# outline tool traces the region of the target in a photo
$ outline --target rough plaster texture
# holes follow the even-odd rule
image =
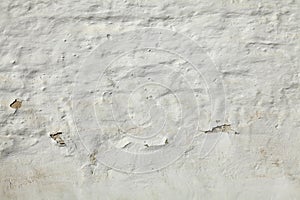
[[[209,0],[189,1],[103,1],[1,0],[0,8],[0,199],[300,199],[300,112],[299,57],[300,53],[299,32],[300,25],[299,12],[299,2],[292,0],[283,1]],[[9,106],[16,99],[22,101],[21,107],[15,110],[16,106]]]

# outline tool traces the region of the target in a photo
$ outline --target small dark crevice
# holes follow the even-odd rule
[[[238,132],[233,129],[232,128],[230,124],[224,124],[222,125],[216,126],[214,127],[210,130],[204,131],[204,133],[213,133],[228,132],[234,132],[234,134],[239,134]]]
[[[66,146],[66,144],[62,138],[61,139],[62,132],[56,132],[58,133],[50,134],[50,136],[53,140],[57,142],[58,145],[59,143],[59,146],[64,147],[62,146]]]

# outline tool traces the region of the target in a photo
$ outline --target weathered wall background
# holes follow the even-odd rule
[[[300,25],[299,12],[299,2],[293,0],[281,1],[248,1],[244,0],[192,1],[103,1],[1,0],[0,5],[0,162],[0,199],[300,199],[300,76],[299,57],[300,53],[299,32]],[[202,132],[198,131],[191,146],[182,157],[167,167],[150,173],[136,174],[119,172],[100,163],[84,147],[80,142],[72,115],[72,94],[75,78],[90,55],[99,44],[112,40],[120,33],[144,27],[151,27],[167,29],[180,33],[190,38],[200,45],[218,69],[224,87],[226,103],[225,119],[221,123],[230,124],[232,129],[240,134],[235,134],[231,131]],[[204,157],[199,156],[202,138],[206,133],[211,137],[218,136],[218,142],[208,156]],[[48,135],[61,130],[66,146],[58,146]],[[17,98],[22,100],[22,106],[14,115],[14,110],[9,105]],[[199,130],[208,130],[214,127],[199,127]],[[87,141],[94,138],[87,135]]]

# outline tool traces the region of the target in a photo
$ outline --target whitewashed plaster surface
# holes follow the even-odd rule
[[[299,2],[293,0],[279,1],[216,0],[158,1],[126,0],[122,1],[46,0],[0,0],[0,199],[203,199],[300,199],[300,74],[299,57],[300,53],[299,32],[300,27]],[[22,101],[22,105],[17,111],[9,106],[16,99]],[[49,135],[61,132],[59,136],[65,143],[60,145]]]

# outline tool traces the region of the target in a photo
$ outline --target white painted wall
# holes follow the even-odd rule
[[[1,0],[0,8],[0,199],[212,199],[300,199],[300,138],[299,131],[300,125],[299,48],[299,2],[293,0],[285,1],[246,1],[241,0],[197,1],[103,1]],[[10,105],[15,99],[22,101],[22,105],[16,112]]]

